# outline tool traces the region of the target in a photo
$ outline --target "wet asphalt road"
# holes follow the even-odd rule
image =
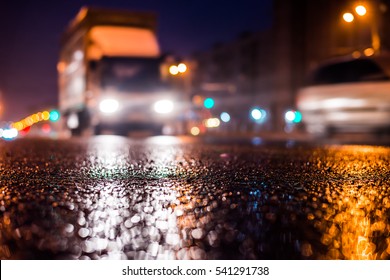
[[[265,144],[259,140],[234,143],[204,143],[189,139],[169,137],[154,137],[143,139],[133,139],[111,136],[102,136],[89,139],[59,140],[25,139],[0,144],[0,259],[280,259],[390,259],[390,148],[373,146],[345,145],[319,146],[293,143]]]

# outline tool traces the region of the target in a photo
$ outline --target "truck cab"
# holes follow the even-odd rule
[[[117,134],[125,134],[132,130],[142,130],[146,129],[158,134],[163,132],[164,127],[170,126],[172,131],[179,130],[183,115],[185,104],[184,94],[171,87],[163,75],[164,56],[161,54],[156,33],[156,18],[154,14],[142,12],[121,11],[95,8],[83,8],[65,31],[61,45],[60,57],[58,65],[59,79],[59,106],[64,118],[64,128],[70,131],[72,135],[99,134],[105,131]]]

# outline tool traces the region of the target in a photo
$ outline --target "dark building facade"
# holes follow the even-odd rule
[[[339,56],[350,55],[363,55],[365,49],[372,47],[373,34],[378,33],[380,40],[380,51],[387,51],[390,46],[390,1],[373,0],[369,1],[315,0],[274,0],[274,6],[272,27],[268,30],[240,34],[234,41],[218,44],[207,51],[192,56],[196,66],[194,70],[191,91],[192,95],[196,95],[212,97],[217,101],[214,110],[215,116],[222,111],[231,111],[237,121],[234,129],[240,128],[249,130],[258,129],[279,131],[284,129],[284,113],[288,108],[293,109],[296,91],[304,84],[307,73],[322,61]],[[354,6],[359,3],[364,4],[367,8],[367,14],[365,18],[356,16],[355,22],[345,23],[342,18],[343,13],[353,10]],[[250,123],[249,109],[254,107],[264,108],[267,113],[267,119],[261,123]]]

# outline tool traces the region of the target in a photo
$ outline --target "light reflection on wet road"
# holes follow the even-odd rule
[[[0,259],[389,259],[390,253],[390,148],[365,146],[334,146],[314,147],[290,143],[286,145],[267,145],[257,141],[246,144],[209,144],[171,137],[158,137],[143,139],[129,139],[111,136],[103,136],[86,140],[58,141],[50,140],[28,139],[0,143]]]

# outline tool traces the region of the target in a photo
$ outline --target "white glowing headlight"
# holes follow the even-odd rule
[[[117,100],[113,99],[105,99],[101,101],[99,105],[99,110],[104,113],[108,114],[115,113],[119,108],[119,103]]]
[[[156,112],[161,114],[165,114],[170,113],[173,111],[174,105],[172,101],[168,100],[162,100],[155,102],[153,107],[155,111]]]

